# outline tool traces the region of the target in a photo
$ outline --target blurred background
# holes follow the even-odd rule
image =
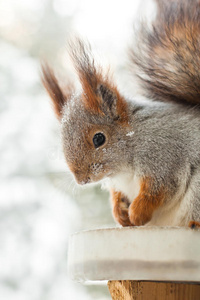
[[[50,101],[43,88],[40,81],[40,60],[45,59],[56,68],[69,73],[71,67],[66,52],[66,43],[70,36],[77,34],[87,38],[103,61],[109,62],[116,74],[116,80],[122,89],[126,90],[127,72],[125,68],[127,58],[126,53],[127,47],[130,42],[134,20],[141,9],[141,2],[134,0],[113,1],[71,0],[0,0],[0,163],[0,298],[8,300],[64,300],[68,299],[77,300],[110,299],[106,286],[84,286],[73,282],[68,278],[67,269],[67,259],[68,243],[70,234],[82,230],[116,225],[112,217],[108,193],[98,185],[81,188],[77,186],[67,169],[62,152],[59,125],[53,113]],[[143,2],[142,11],[149,11],[149,1]]]

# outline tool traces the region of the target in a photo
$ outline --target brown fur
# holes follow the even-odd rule
[[[64,106],[67,101],[71,96],[73,92],[73,89],[72,84],[68,84],[65,89],[60,87],[60,86],[52,68],[49,67],[48,64],[43,64],[42,67],[42,82],[49,95],[52,100],[53,105],[55,113],[58,119],[61,119],[63,106]]]
[[[118,223],[124,227],[128,226],[132,226],[132,225],[129,219],[128,210],[129,204],[130,204],[127,198],[120,192],[116,192],[116,191],[112,189],[111,192],[111,197],[113,208],[113,214],[115,219]]]
[[[139,37],[136,46],[131,49],[131,58],[134,68],[132,67],[139,79],[142,88],[142,92],[147,96],[157,100],[170,101],[174,101],[187,104],[200,104],[200,79],[199,75],[200,63],[200,1],[195,0],[189,1],[183,0],[177,1],[167,1],[157,0],[158,6],[157,16],[154,22],[151,30],[147,28],[147,25],[142,25],[138,33]]]
[[[200,228],[200,222],[194,221],[190,221],[188,226],[192,229],[195,229]]]
[[[129,208],[129,218],[132,224],[137,226],[144,225],[151,220],[153,212],[160,206],[161,206],[164,201],[165,196],[164,191],[160,190],[159,192],[155,191],[154,190],[153,183],[151,179],[149,178],[144,178],[141,183],[140,192],[136,199],[132,202]]]

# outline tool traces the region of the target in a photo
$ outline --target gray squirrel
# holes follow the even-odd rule
[[[75,92],[73,87],[70,83],[64,89],[60,84],[53,71],[47,64],[42,66],[42,81],[53,102],[56,114],[61,123],[63,147],[68,166],[79,184],[86,184],[108,178],[108,185],[110,190],[114,217],[117,222],[123,226],[157,225],[162,226],[189,226],[193,228],[200,227],[200,73],[200,1],[176,0],[165,1],[157,0],[157,15],[150,27],[142,23],[137,33],[137,41],[129,53],[132,72],[136,75],[143,94],[146,98],[145,102],[138,103],[134,98],[130,101],[119,92],[108,72],[104,72],[101,67],[96,65],[89,45],[78,38],[71,45],[70,53],[82,87],[79,93]]]

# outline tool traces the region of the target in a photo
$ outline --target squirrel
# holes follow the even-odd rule
[[[55,112],[61,123],[63,147],[66,161],[77,182],[82,185],[108,178],[108,185],[110,190],[114,219],[123,226],[138,226],[145,225],[168,226],[189,226],[193,228],[200,227],[200,77],[200,1],[176,0],[167,1],[157,0],[157,14],[150,27],[141,22],[136,35],[136,42],[129,52],[132,73],[137,77],[142,95],[146,100],[140,103],[136,98],[130,99],[121,94],[107,71],[105,72],[95,63],[89,43],[77,38],[70,45],[70,54],[82,87],[80,92],[75,91],[72,84],[62,87],[54,73],[53,69],[46,64],[42,65],[42,81],[53,102]]]

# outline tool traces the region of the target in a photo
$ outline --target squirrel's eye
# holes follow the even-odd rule
[[[102,133],[96,133],[93,138],[93,143],[95,147],[96,148],[97,148],[104,144],[105,142],[105,135]]]

